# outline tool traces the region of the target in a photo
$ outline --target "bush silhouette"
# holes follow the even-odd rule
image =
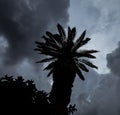
[[[5,75],[5,76],[0,78],[0,112],[6,114],[14,115],[21,114],[29,114],[38,115],[36,114],[43,115],[52,115],[52,109],[51,105],[48,100],[48,93],[47,93],[43,90],[41,91],[37,90],[37,89],[33,81],[31,80],[27,80],[25,81],[22,76],[18,76],[16,79],[11,76]],[[70,105],[67,109],[67,113],[69,114],[74,112],[75,111],[76,111],[75,105]]]
[[[36,89],[35,85],[32,80],[26,80],[26,81],[20,76],[15,79],[11,76],[10,77],[6,75],[0,79],[0,111],[5,114],[7,113],[11,114],[15,114],[17,115],[18,113],[23,114],[38,114],[45,113],[41,115],[47,115],[49,111],[49,109],[48,94],[44,91],[40,91]]]

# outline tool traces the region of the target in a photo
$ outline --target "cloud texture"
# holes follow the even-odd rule
[[[37,73],[41,70],[39,64],[34,66],[35,62],[39,59],[40,59],[40,55],[39,55],[35,52],[32,50],[36,47],[34,41],[38,40],[40,41],[42,36],[44,35],[46,30],[55,31],[56,29],[56,24],[59,23],[63,25],[65,27],[69,19],[68,11],[69,5],[69,0],[62,0],[58,1],[54,0],[0,0],[0,42],[1,40],[0,46],[1,50],[0,57],[0,74],[8,74],[13,75],[17,74],[24,75],[28,78],[31,78],[36,76],[39,77]]]

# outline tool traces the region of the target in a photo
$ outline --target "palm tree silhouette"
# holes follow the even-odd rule
[[[71,29],[72,28],[68,27],[68,35],[66,35],[65,31],[61,25],[59,24],[58,23],[57,28],[59,33],[57,34],[52,34],[52,33],[47,31],[46,34],[46,36],[43,36],[44,42],[39,42],[37,41],[35,42],[37,45],[35,49],[37,51],[41,54],[47,55],[48,57],[43,59],[43,60],[36,62],[39,63],[46,62],[50,62],[48,65],[44,70],[49,70],[48,76],[51,76],[49,75],[53,74],[53,82],[52,89],[49,96],[49,100],[54,107],[54,111],[55,109],[57,112],[58,107],[60,112],[61,111],[65,110],[65,106],[66,108],[70,101],[70,99],[71,93],[73,85],[73,84],[76,74],[80,77],[81,80],[85,80],[85,79],[82,73],[82,70],[86,72],[89,72],[88,68],[85,65],[89,66],[96,69],[99,68],[86,59],[83,58],[93,58],[91,59],[97,58],[91,54],[94,53],[99,52],[95,50],[80,50],[80,48],[86,44],[87,44],[90,39],[91,38],[85,38],[86,31],[83,32],[80,37],[76,40],[74,40],[74,39],[76,35],[76,29],[75,27]],[[63,114],[59,112],[59,113],[56,112],[57,115],[60,114],[62,115]]]

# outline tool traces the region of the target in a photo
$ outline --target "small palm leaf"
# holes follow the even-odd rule
[[[55,63],[56,62],[51,62],[48,66],[43,69],[45,70],[49,70],[53,68]]]
[[[51,39],[45,36],[42,36],[42,37],[46,42],[49,41],[53,41]]]
[[[64,38],[65,40],[66,36],[65,32],[63,28],[59,23],[57,26],[60,36]]]
[[[79,52],[78,53],[84,54],[93,53],[97,53],[99,51],[95,50],[83,50],[82,52],[82,50]]]
[[[80,47],[88,43],[88,41],[92,40],[89,38],[87,38],[83,41],[82,42],[80,45]]]
[[[90,72],[89,71],[86,66],[81,63],[76,64],[80,67],[79,68],[86,72]]]
[[[77,53],[75,54],[78,58],[82,57],[93,58],[93,59],[96,58],[96,57],[90,54],[87,54]]]
[[[51,77],[50,76],[54,71],[54,69],[51,69],[47,76],[47,77]]]
[[[68,25],[68,40],[69,38],[71,33],[71,29]]]
[[[76,66],[76,68],[75,69],[77,74],[81,80],[85,80],[85,79],[80,69]]]
[[[50,39],[51,37],[51,41],[52,39],[54,43],[59,47],[61,47],[58,41],[55,39],[53,34],[47,31],[46,34],[46,36],[47,34]]]
[[[45,44],[37,41],[34,42],[38,45],[36,46],[43,46]]]
[[[56,58],[52,57],[50,58],[46,58],[42,60],[35,62],[37,63],[48,62],[53,60],[54,59]]]
[[[70,31],[68,35],[68,42],[73,42],[74,39],[76,35],[76,28],[74,27],[71,31],[69,30]]]
[[[90,62],[84,59],[81,59],[80,61],[85,64],[93,68],[97,69],[99,68]]]
[[[51,51],[43,50],[41,51],[40,49],[41,54],[48,55],[52,56],[57,58],[60,57],[61,54],[59,52]],[[36,48],[36,50],[37,50],[37,49]],[[39,49],[38,50],[39,52]]]
[[[80,47],[81,43],[83,40],[85,36],[86,32],[86,30],[85,30],[78,39],[75,44],[72,50],[74,52]]]
[[[47,40],[45,45],[49,46],[57,50],[58,49],[60,49],[60,47],[56,44],[53,42],[49,40]]]

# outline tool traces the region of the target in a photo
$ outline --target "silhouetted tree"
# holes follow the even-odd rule
[[[37,51],[39,51],[40,54],[43,54],[48,56],[48,57],[40,61],[38,61],[38,63],[45,62],[52,62],[43,70],[50,70],[50,72],[48,74],[49,77],[52,73],[53,75],[53,82],[52,89],[49,96],[49,100],[53,108],[54,113],[51,114],[54,115],[68,115],[68,111],[66,108],[68,105],[70,101],[71,92],[72,90],[73,84],[76,74],[80,77],[81,80],[85,80],[84,76],[82,74],[81,70],[86,71],[84,72],[89,72],[89,71],[85,65],[89,66],[93,68],[97,69],[97,66],[94,65],[89,61],[83,58],[93,58],[91,59],[97,58],[91,54],[94,53],[99,52],[95,50],[80,50],[81,47],[87,43],[91,39],[89,38],[85,38],[86,31],[84,31],[78,39],[74,42],[74,40],[76,33],[76,29],[75,27],[71,29],[72,28],[68,27],[68,35],[67,37],[65,31],[63,28],[59,23],[57,26],[59,34],[52,34],[52,33],[47,31],[46,34],[48,36],[43,36],[44,42],[40,42],[36,41],[35,43],[37,44],[37,48],[34,49]]]
[[[8,114],[13,115],[22,114],[20,115],[26,114],[26,115],[30,114],[37,115],[37,114],[42,115],[48,115],[49,113],[49,108],[48,95],[44,90],[40,91],[36,89],[35,85],[32,80],[26,80],[26,81],[20,76],[16,78],[16,79],[11,76],[10,77],[6,75],[5,77],[0,78],[0,112],[1,112],[0,114]]]

